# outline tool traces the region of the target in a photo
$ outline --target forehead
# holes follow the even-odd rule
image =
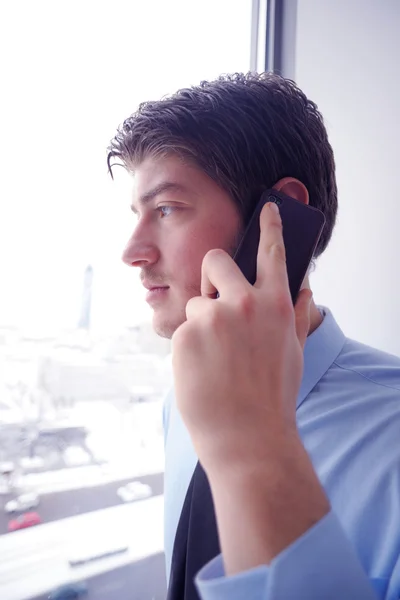
[[[141,162],[135,169],[133,180],[133,199],[138,200],[145,194],[166,182],[175,183],[190,192],[194,193],[199,186],[204,185],[204,180],[209,178],[198,169],[179,158],[174,156],[168,156],[158,158],[148,157]]]

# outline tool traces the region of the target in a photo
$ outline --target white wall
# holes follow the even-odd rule
[[[324,116],[336,157],[339,194],[339,217],[335,235],[325,255],[318,260],[316,272],[311,277],[316,301],[330,307],[347,335],[400,356],[400,68],[400,0],[298,0],[295,48],[295,79],[308,96],[317,103]]]

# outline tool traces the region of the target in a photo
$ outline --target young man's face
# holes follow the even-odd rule
[[[210,249],[221,248],[232,254],[237,244],[243,226],[238,209],[227,193],[202,171],[181,161],[176,156],[156,159],[148,157],[135,170],[132,207],[137,214],[137,223],[123,254],[125,264],[140,267],[142,284],[149,289],[146,299],[154,311],[153,325],[156,332],[163,337],[171,337],[174,332],[186,319],[185,308],[189,299],[200,294],[201,266],[203,258]]]

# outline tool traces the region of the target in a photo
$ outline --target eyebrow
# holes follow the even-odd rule
[[[159,184],[149,191],[143,194],[139,199],[139,205],[143,206],[154,200],[157,196],[167,192],[187,192],[186,188],[182,185],[176,182],[164,181]],[[138,211],[137,209],[132,203],[131,209],[136,215]]]

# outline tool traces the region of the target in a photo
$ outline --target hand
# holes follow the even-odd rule
[[[188,429],[198,456],[206,471],[235,466],[255,468],[272,455],[277,443],[297,435],[295,415],[296,402],[303,371],[303,349],[309,328],[311,295],[309,290],[301,290],[294,309],[291,299],[287,276],[281,219],[276,204],[268,203],[261,212],[260,223],[261,232],[257,261],[257,279],[254,287],[248,283],[230,256],[221,250],[212,250],[204,257],[202,269],[201,297],[190,299],[186,308],[187,320],[175,333],[172,340],[175,387],[178,408]],[[220,298],[214,299],[217,289]]]

